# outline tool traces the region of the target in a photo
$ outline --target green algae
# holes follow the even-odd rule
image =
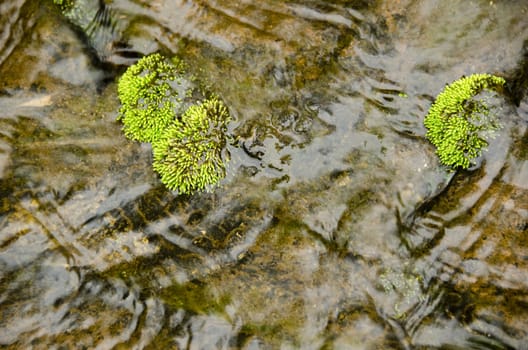
[[[204,284],[199,281],[191,281],[184,284],[175,284],[163,289],[159,293],[159,297],[173,310],[183,309],[194,314],[209,314],[213,313],[221,315],[225,315],[226,306],[231,303],[232,296],[224,295],[219,297],[206,288]]]

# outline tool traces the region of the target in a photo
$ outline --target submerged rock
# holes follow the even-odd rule
[[[60,9],[63,15],[81,34],[86,40],[88,44],[93,50],[97,59],[104,63],[108,63],[120,65],[129,65],[138,59],[142,54],[132,49],[124,37],[125,30],[128,24],[127,18],[113,9],[102,0],[54,0],[54,2]]]

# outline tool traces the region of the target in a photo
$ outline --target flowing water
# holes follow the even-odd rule
[[[152,0],[84,1],[81,13],[64,13],[49,0],[1,0],[0,15],[0,349],[528,349],[528,97],[528,5],[525,0],[352,0],[261,0]],[[229,130],[236,137],[226,178],[215,192],[182,197],[165,189],[151,168],[151,146],[126,139],[117,120],[116,78],[138,57],[154,52],[180,56],[193,72],[224,99],[234,117]],[[496,102],[502,126],[475,167],[451,173],[439,164],[432,145],[424,137],[423,119],[435,97],[446,84],[471,73],[492,73],[508,79],[508,93]]]

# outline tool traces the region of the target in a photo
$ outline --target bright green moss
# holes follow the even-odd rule
[[[503,78],[487,74],[475,74],[460,79],[447,86],[437,97],[424,120],[424,124],[427,129],[426,137],[437,148],[436,152],[442,163],[453,168],[468,168],[476,158],[481,154],[482,148],[488,145],[486,138],[489,133],[500,128],[500,124],[496,116],[492,114],[484,101],[474,99],[475,96],[485,90],[491,90],[500,91],[505,82]]]
[[[164,133],[162,137],[153,142],[153,150],[154,158],[153,167],[160,174],[162,182],[171,190],[176,190],[184,194],[191,194],[197,191],[209,189],[218,183],[226,175],[225,166],[228,156],[226,148],[227,140],[227,125],[230,120],[230,115],[224,103],[214,97],[199,104],[190,106],[180,119],[173,122]]]
[[[231,118],[226,105],[215,96],[196,103],[192,100],[204,98],[205,92],[197,89],[192,78],[186,79],[183,64],[177,59],[168,60],[156,53],[143,58],[127,69],[118,82],[118,94],[122,104],[118,119],[123,122],[123,130],[128,138],[139,141],[152,143],[154,157],[153,168],[159,173],[161,180],[169,189],[178,191],[183,194],[191,194],[197,191],[210,189],[226,176],[225,163],[228,159],[227,144],[227,125]]]
[[[175,58],[169,61],[159,54],[152,54],[141,59],[135,64],[129,67],[118,82],[118,95],[122,105],[118,119],[124,123],[123,129],[126,136],[131,139],[143,142],[152,142],[159,138],[163,133],[174,121],[177,115],[183,111],[184,106],[183,101],[192,91],[188,83],[183,77],[184,70],[182,62]]]

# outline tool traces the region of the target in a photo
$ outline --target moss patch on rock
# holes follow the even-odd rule
[[[176,190],[182,194],[189,194],[213,188],[226,175],[225,164],[229,158],[226,148],[228,139],[227,126],[230,120],[230,114],[225,104],[214,94],[200,91],[193,79],[185,74],[185,67],[177,57],[170,60],[157,53],[143,58],[129,68],[118,81],[118,93],[121,104],[118,119],[122,121],[125,135],[132,140],[152,143],[154,156],[154,168],[159,174],[163,183],[171,190]]]
[[[481,153],[483,148],[488,145],[487,139],[492,131],[498,130],[501,126],[496,115],[492,113],[484,100],[478,100],[473,97],[486,90],[491,91],[500,91],[505,83],[503,78],[487,74],[475,74],[460,79],[447,86],[437,97],[424,120],[424,124],[427,129],[426,137],[436,148],[436,152],[442,163],[454,169],[459,168],[468,168]]]

